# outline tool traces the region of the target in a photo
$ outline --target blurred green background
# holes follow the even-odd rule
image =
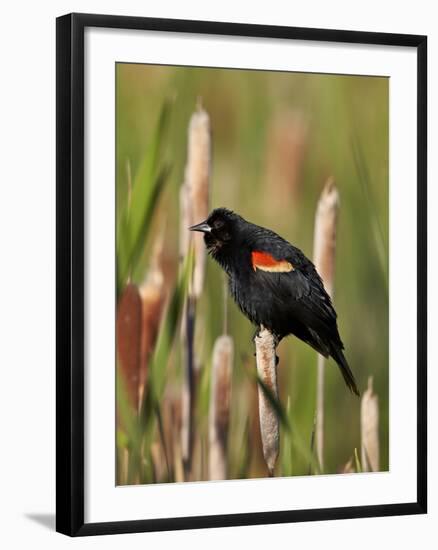
[[[234,210],[250,221],[273,229],[312,258],[315,211],[319,195],[328,177],[334,177],[340,196],[340,212],[338,221],[334,300],[347,358],[362,392],[366,389],[367,380],[372,374],[380,408],[380,464],[383,471],[388,467],[388,78],[238,70],[118,64],[116,69],[117,103],[116,107],[117,211],[119,215],[128,199],[127,162],[134,177],[148,148],[164,101],[170,98],[172,104],[168,130],[163,145],[163,155],[171,170],[163,193],[154,214],[150,233],[139,262],[132,273],[132,281],[139,284],[144,280],[153,239],[165,228],[165,263],[169,279],[175,279],[178,267],[179,221],[179,190],[183,181],[187,150],[187,126],[199,100],[209,115],[212,129],[212,159],[211,208],[225,206]],[[246,369],[255,364],[252,338],[255,330],[230,299],[228,310],[228,328],[235,345],[229,450],[229,478],[265,476],[261,452],[247,433],[257,412]],[[279,345],[279,384],[281,401],[293,420],[293,429],[305,445],[310,447],[315,412],[317,355],[311,348],[291,336]],[[325,410],[325,474],[338,472],[360,446],[360,400],[348,392],[334,361],[326,363]],[[197,312],[204,322],[197,322],[196,345],[201,375],[201,388],[195,425],[202,441],[208,437],[208,390],[212,348],[223,327],[223,276],[219,267],[208,258],[205,291]],[[290,465],[279,474],[306,475],[310,466],[305,453],[293,452]],[[174,352],[167,368],[166,384],[176,387],[181,383],[181,358]]]

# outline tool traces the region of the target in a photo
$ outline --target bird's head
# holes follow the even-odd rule
[[[206,220],[189,228],[192,231],[198,231],[204,233],[204,242],[209,252],[215,257],[226,253],[230,246],[238,243],[239,237],[243,226],[246,222],[240,216],[225,208],[217,208],[211,212]]]

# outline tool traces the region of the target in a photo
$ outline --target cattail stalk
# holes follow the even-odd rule
[[[270,476],[274,476],[274,471],[279,452],[279,418],[263,388],[259,385],[258,391],[260,428],[262,442],[263,454]],[[267,329],[262,326],[255,338],[257,371],[259,377],[266,387],[277,400],[278,398],[277,370],[276,357],[276,340],[273,334]]]
[[[379,411],[378,398],[373,389],[373,378],[369,376],[368,383],[368,387],[363,395],[361,403],[361,453],[362,471],[366,472],[373,471],[371,472],[379,471],[379,466],[380,462],[379,457]]]
[[[193,439],[194,416],[195,396],[195,369],[194,348],[195,314],[195,303],[193,297],[189,296],[185,308],[185,313],[183,321],[184,327],[182,343],[183,351],[183,379],[181,409],[181,449],[185,475],[186,479],[190,476],[194,440]]]
[[[206,252],[202,237],[200,234],[189,235],[188,227],[203,220],[208,216],[209,202],[209,184],[211,168],[211,148],[210,123],[208,115],[199,104],[197,111],[192,115],[188,130],[188,153],[185,174],[185,179],[180,192],[180,218],[181,222],[180,257],[182,262],[188,253],[191,238],[193,239],[194,257],[194,267],[193,276],[189,286],[189,294],[186,302],[181,333],[182,346],[184,350],[184,378],[182,392],[182,408],[181,449],[186,479],[190,477],[194,439],[193,429],[194,421],[196,366],[194,350],[194,343],[196,312],[196,303],[202,293],[205,275]]]
[[[222,335],[216,340],[213,351],[211,389],[209,419],[209,480],[222,480],[227,479],[227,446],[231,398],[231,385],[233,358],[233,341],[231,337],[227,335]]]
[[[335,261],[336,235],[336,229],[339,206],[339,195],[333,179],[329,178],[322,192],[318,203],[315,220],[314,241],[314,263],[317,270],[322,279],[326,292],[333,298],[334,275]],[[316,449],[318,461],[322,471],[324,464],[324,384],[325,360],[322,355],[318,355],[317,366],[316,423]]]

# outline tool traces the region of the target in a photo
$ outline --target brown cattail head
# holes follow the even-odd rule
[[[262,388],[260,385],[258,389],[259,399],[259,409],[260,427],[264,458],[270,475],[273,475],[279,451],[279,419],[276,412]],[[274,336],[268,329],[262,327],[255,338],[257,370],[258,375],[266,387],[277,400],[278,398],[277,372],[276,357],[276,344]]]
[[[266,180],[270,186],[274,185],[277,191],[272,196],[280,197],[284,206],[285,197],[295,199],[298,195],[303,163],[307,148],[308,136],[308,125],[302,112],[290,110],[277,112],[270,124],[267,134],[267,169]]]
[[[166,299],[166,290],[165,279],[163,271],[163,235],[161,235],[155,243],[152,256],[151,266],[144,282],[140,288],[140,293],[142,305],[142,317],[141,340],[138,395],[138,399],[139,407],[142,400],[145,386],[147,381],[148,363],[155,346],[159,331],[161,319]]]
[[[197,110],[192,116],[189,124],[188,135],[188,155],[185,173],[185,180],[181,194],[181,219],[190,223],[183,230],[188,234],[188,227],[207,218],[209,211],[209,193],[211,166],[211,143],[210,120],[205,110],[199,105]],[[195,261],[193,277],[192,294],[198,298],[202,292],[205,273],[206,251],[202,235],[193,234]],[[185,236],[181,243],[181,252],[186,254],[188,245]]]
[[[227,479],[227,443],[230,413],[231,393],[231,382],[232,376],[234,348],[232,338],[227,335],[222,335],[216,340],[213,351],[210,406],[209,415],[209,479],[219,480],[223,479]]]
[[[378,398],[373,389],[373,378],[369,376],[368,383],[368,387],[363,395],[361,403],[361,453],[362,471],[379,471],[379,413]]]
[[[154,349],[158,334],[160,325],[161,317],[165,301],[165,292],[163,283],[159,283],[151,279],[141,286],[140,291],[142,302],[142,324],[141,347],[140,372],[139,383],[140,381],[139,396],[140,403],[143,394],[143,390],[147,379],[147,372],[149,360]]]
[[[138,397],[140,356],[142,312],[142,308],[140,295],[136,285],[130,283],[124,289],[120,297],[117,309],[116,329],[117,347],[117,353],[121,372],[128,396],[130,402],[133,408],[137,411]]]
[[[326,290],[333,298],[333,288],[335,257],[336,235],[336,228],[339,206],[339,194],[333,178],[329,178],[326,183],[319,199],[315,220],[314,243],[314,263],[317,270],[323,281]]]

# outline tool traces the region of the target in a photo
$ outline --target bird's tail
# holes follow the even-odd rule
[[[357,387],[355,379],[353,374],[341,349],[337,347],[333,347],[331,353],[332,357],[337,363],[340,369],[342,375],[346,384],[352,392],[358,396],[360,396],[360,393]]]

